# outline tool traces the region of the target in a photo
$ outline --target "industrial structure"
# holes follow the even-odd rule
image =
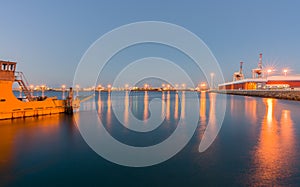
[[[283,76],[268,76],[269,72],[271,72],[271,70],[267,70],[263,69],[263,67],[262,54],[259,54],[259,59],[257,68],[252,69],[252,78],[245,78],[245,77],[242,70],[243,70],[243,62],[240,62],[240,71],[233,74],[233,80],[232,82],[228,82],[221,84],[218,85],[219,90],[246,90],[277,89],[300,89],[300,76],[296,76],[296,75],[291,76],[291,75],[287,76],[287,70],[283,70],[284,74]]]
[[[243,62],[240,62],[240,68],[239,72],[235,72],[233,75],[233,81],[243,80],[244,79],[243,70],[242,72],[243,66]]]
[[[262,78],[263,76],[262,60],[262,52],[261,54],[260,52],[259,57],[258,67],[254,69],[252,69],[252,77],[253,79],[258,78]]]

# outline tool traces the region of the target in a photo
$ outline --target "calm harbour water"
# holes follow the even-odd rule
[[[197,95],[200,99],[199,110],[195,111],[199,116],[198,126],[194,135],[186,147],[173,157],[167,161],[154,166],[139,168],[124,167],[110,162],[97,155],[84,141],[72,116],[62,114],[32,118],[8,120],[0,120],[0,186],[55,186],[59,185],[70,186],[172,186],[243,185],[265,186],[278,185],[300,185],[300,127],[299,102],[271,99],[227,95],[227,110],[221,130],[212,145],[203,153],[198,152],[199,145],[210,115],[214,115],[214,111],[220,101],[217,94],[201,92]],[[193,99],[188,92],[182,93],[181,106],[176,92],[133,92],[129,95],[121,91],[117,102],[128,105],[131,110],[124,110],[124,120],[130,111],[131,111],[139,120],[147,119],[151,114],[146,106],[154,98],[162,98],[165,102],[162,106],[166,116],[161,128],[157,129],[156,135],[150,134],[131,133],[125,128],[121,128],[111,109],[111,99],[107,91],[100,94],[95,93],[95,98],[83,103],[80,110],[97,110],[106,128],[116,139],[130,145],[139,146],[147,146],[159,143],[170,135],[174,130],[179,119],[183,119],[188,129],[189,119],[185,119],[185,108]],[[61,97],[61,92],[52,92],[46,94]]]

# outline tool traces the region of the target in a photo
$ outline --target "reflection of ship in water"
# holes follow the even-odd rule
[[[16,62],[0,61],[0,119],[10,119],[14,118],[35,116],[52,114],[68,112],[66,113],[72,113],[73,108],[79,108],[80,100],[73,100],[73,93],[71,88],[70,93],[66,100],[59,100],[55,97],[50,97],[48,98],[44,96],[40,97],[33,97],[29,88],[27,81],[24,76],[22,72],[16,72]],[[13,82],[17,82],[24,93],[26,98],[16,98],[12,91]]]
[[[35,118],[18,119],[10,120],[2,120],[0,127],[1,136],[0,147],[1,152],[0,157],[0,186],[5,186],[15,180],[15,176],[19,175],[23,176],[23,171],[31,171],[35,169],[47,168],[50,165],[56,162],[59,157],[54,157],[57,146],[59,146],[66,141],[73,141],[76,137],[78,133],[77,129],[73,124],[73,117],[68,115],[61,115],[49,115],[39,116]],[[27,169],[21,169],[15,166],[20,163],[31,163],[29,164],[25,164]],[[51,155],[50,159],[45,155]],[[45,144],[50,146],[45,146]]]

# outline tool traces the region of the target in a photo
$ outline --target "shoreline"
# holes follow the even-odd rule
[[[212,90],[208,92],[223,94],[236,95],[246,96],[257,97],[270,98],[287,100],[300,101],[300,91],[298,90],[292,91],[294,90]]]

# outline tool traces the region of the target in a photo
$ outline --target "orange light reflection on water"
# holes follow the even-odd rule
[[[170,91],[168,91],[167,94],[166,109],[166,119],[169,120],[170,120]]]
[[[125,94],[124,105],[124,123],[125,123],[124,125],[128,126],[129,124],[128,125],[129,115],[129,94],[127,90]]]
[[[179,104],[178,101],[179,103],[179,98],[177,97],[179,97],[177,93],[175,95],[175,103],[174,116],[175,120],[179,119],[178,118],[178,108],[179,110],[178,106],[179,108]]]
[[[108,92],[107,103],[107,125],[110,126],[111,126],[111,119],[112,115],[111,110],[111,94],[112,93]]]
[[[161,97],[162,102],[161,105],[162,103],[161,108],[162,108],[161,113],[161,118],[164,118],[165,112],[165,94],[166,93],[162,92],[162,99]]]
[[[256,98],[251,97],[247,98],[246,96],[245,101],[245,113],[246,113],[248,117],[248,121],[249,119],[253,124],[257,124],[257,102]]]
[[[101,95],[99,91],[98,94],[98,114],[100,115],[102,112],[102,104]]]
[[[216,94],[214,93],[210,93],[209,98],[210,98],[210,102],[209,117],[209,121],[211,125],[212,128],[211,129],[215,130],[216,126],[215,128],[216,124]]]
[[[200,115],[200,119],[202,124],[206,124],[206,92],[201,92],[200,99],[200,111],[199,109],[200,113],[199,113]]]
[[[255,178],[261,181],[271,184],[278,179],[286,177],[290,175],[290,169],[293,163],[290,161],[294,154],[296,149],[295,144],[293,124],[290,114],[290,110],[282,110],[280,122],[277,121],[275,117],[275,108],[277,100],[267,98],[269,99],[263,99],[263,101],[266,106],[266,110],[261,129],[258,144],[254,154],[255,165],[257,165],[255,174]]]
[[[182,99],[181,104],[181,118],[184,119],[185,117],[185,91],[182,91],[181,101]]]
[[[68,127],[73,128],[73,126],[68,123],[73,123],[72,118],[68,116],[66,117],[62,114],[57,114],[53,115],[48,115],[31,118],[22,119],[6,120],[1,121],[0,128],[1,135],[0,148],[0,173],[3,177],[9,181],[14,179],[13,178],[17,171],[11,169],[14,164],[18,163],[22,156],[20,153],[25,150],[35,150],[38,146],[37,141],[42,140],[48,143],[55,145],[59,143],[59,139],[54,138],[59,134],[61,129],[60,125],[64,125]],[[0,181],[3,185],[2,181]]]
[[[149,102],[148,93],[149,92],[145,91],[144,100],[144,115],[143,116],[144,122],[147,122],[148,116],[148,108]]]

